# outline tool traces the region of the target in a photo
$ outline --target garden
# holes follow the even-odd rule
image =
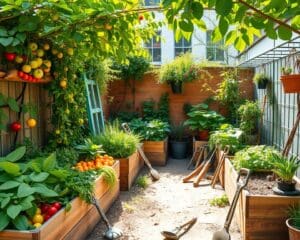
[[[278,240],[300,240],[300,133],[300,22],[299,1],[190,0],[134,1],[108,1],[86,0],[78,1],[0,0],[0,240],[28,239],[43,240],[66,239],[149,239]],[[195,41],[194,32],[211,32],[212,42],[224,44],[217,51],[235,48],[234,65],[196,57],[192,48],[173,58],[154,65],[154,53],[163,41],[168,43],[172,39],[160,39],[158,32],[165,32],[169,27],[174,42]],[[205,19],[209,11],[215,14],[213,29]]]

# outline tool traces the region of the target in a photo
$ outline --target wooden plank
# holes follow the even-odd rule
[[[162,166],[166,164],[167,158],[167,154],[168,138],[167,138],[163,141],[144,141],[144,151],[147,158],[148,158],[152,165]]]

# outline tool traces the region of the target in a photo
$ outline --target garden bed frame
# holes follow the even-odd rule
[[[162,141],[145,141],[143,142],[144,146],[144,151],[146,156],[149,160],[152,165],[158,166],[162,166],[166,165],[168,153],[168,138],[166,138]]]
[[[99,214],[94,206],[86,203],[78,197],[71,201],[72,209],[67,213],[64,208],[62,209],[38,229],[30,231],[7,230],[0,232],[0,240],[57,240],[64,239],[77,240],[84,239],[93,229],[100,220]],[[119,194],[119,179],[117,182],[114,187],[110,188],[108,186],[105,182],[101,175],[96,181],[95,191],[95,195],[101,206],[106,212],[112,204],[117,198]],[[118,178],[120,173],[120,165],[118,161],[112,166],[115,170]]]
[[[127,158],[123,158],[119,159],[120,163],[120,190],[122,191],[126,191],[130,190],[131,187],[138,174],[143,167],[144,166],[144,162],[137,150],[136,152]]]
[[[293,197],[273,195],[263,195],[251,194],[246,190],[242,190],[241,194],[238,201],[235,216],[244,240],[289,240],[288,231],[285,222],[288,217],[287,210],[289,206],[300,202],[300,196]],[[236,185],[237,173],[233,166],[227,157],[225,160],[225,190],[231,203],[236,190]],[[299,185],[299,179],[295,179],[297,182]]]

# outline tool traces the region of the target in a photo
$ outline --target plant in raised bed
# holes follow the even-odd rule
[[[289,158],[287,157],[276,154],[273,154],[272,164],[273,166],[273,172],[278,176],[277,183],[277,188],[273,189],[275,193],[282,195],[295,195],[300,194],[300,191],[296,191],[295,184],[296,186],[296,181],[292,180],[295,175],[297,171],[300,166],[300,162],[297,158],[293,156]]]
[[[199,68],[193,61],[193,57],[192,57],[191,53],[186,53],[182,55],[177,57],[172,61],[168,63],[162,65],[159,71],[159,83],[166,83],[171,85],[173,93],[177,94],[182,93],[182,87],[183,83],[188,82],[190,82],[197,79],[198,78]]]
[[[288,212],[288,216],[290,217],[286,220],[286,224],[289,230],[289,239],[292,240],[296,240],[300,239],[300,204],[289,207]]]
[[[274,154],[277,155],[281,154],[274,148],[269,146],[267,146],[263,145],[260,145],[256,146],[246,147],[245,149],[238,151],[235,155],[233,160],[233,164],[236,169],[245,168],[247,168],[253,171],[272,171],[273,167],[273,158]]]
[[[215,147],[219,147],[222,151],[225,147],[229,147],[229,154],[233,155],[238,151],[244,148],[245,147],[243,143],[242,142],[242,137],[243,133],[240,129],[236,128],[229,124],[222,124],[219,129],[213,132],[212,133],[209,138],[209,145],[211,149]]]
[[[256,124],[258,120],[262,113],[261,109],[260,109],[257,101],[248,101],[248,100],[238,108],[238,113],[240,120],[240,128],[244,133],[244,135],[246,143],[251,144],[255,144],[257,137],[257,135],[255,135],[256,131]]]
[[[210,110],[207,104],[201,103],[202,104],[194,105],[188,113],[188,120],[185,121],[184,125],[185,125],[189,126],[191,130],[198,130],[199,132],[199,136],[200,140],[208,140],[209,136],[209,131],[215,130],[224,122],[225,118],[221,115],[214,111]]]
[[[256,85],[257,84],[258,89],[266,89],[267,85],[270,81],[270,78],[264,73],[256,73],[253,79],[253,81]]]

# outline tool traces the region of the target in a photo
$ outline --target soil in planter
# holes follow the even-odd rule
[[[274,194],[272,188],[276,186],[277,186],[276,180],[272,181],[267,180],[267,176],[272,174],[270,173],[252,173],[249,180],[248,184],[246,188],[252,196],[253,195],[272,195]]]

